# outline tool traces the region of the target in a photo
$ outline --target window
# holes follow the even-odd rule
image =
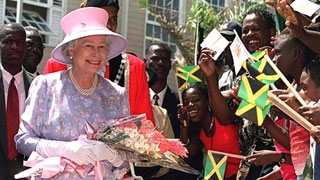
[[[225,6],[225,0],[206,0],[211,6],[213,8],[216,10],[220,10],[221,8]]]
[[[60,40],[62,36],[59,23],[62,17],[63,1],[65,0],[24,0],[22,16],[22,26],[32,26],[37,28],[42,36],[45,44],[53,46],[56,46]],[[4,23],[16,22],[16,2],[9,0],[7,0],[5,11]]]
[[[156,42],[160,42],[167,43],[170,48],[171,48],[172,54],[172,58],[174,58],[174,56],[177,50],[177,46],[174,43],[173,39],[161,26],[156,20],[155,17],[147,13],[146,18],[146,29],[145,34],[146,32],[145,41],[145,50],[151,43]],[[154,0],[156,1],[152,1],[153,5],[152,6],[156,8],[157,12],[159,12],[163,14],[166,14],[167,18],[168,18],[175,21],[178,26],[179,22],[179,14],[181,13],[180,4],[183,1],[177,0]]]
[[[22,25],[25,26],[33,26],[37,28],[41,34],[48,35],[53,34],[53,32],[49,26],[47,24],[45,20],[41,17],[39,13],[25,10],[23,10],[22,17]],[[6,23],[13,22],[17,21],[16,20],[16,9],[12,8],[6,8],[5,13],[5,19]]]

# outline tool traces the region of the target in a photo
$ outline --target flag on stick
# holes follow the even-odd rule
[[[267,84],[262,83],[254,79],[246,77],[247,76],[243,75],[242,78],[239,91],[238,94],[239,97],[246,101],[263,109],[265,108],[266,104],[267,97],[268,93],[269,85]]]
[[[247,61],[244,61],[243,64],[242,63],[244,69],[248,72],[255,78],[261,82],[267,84],[271,84],[278,80],[280,77],[280,75],[276,73],[266,59],[263,57],[262,59],[256,62],[251,64]]]
[[[268,99],[266,102],[266,107],[263,109],[244,100],[242,100],[235,114],[237,114],[236,115],[251,121],[260,126],[262,125],[265,118],[272,105]]]
[[[230,49],[233,59],[235,70],[235,74],[238,74],[239,70],[240,71],[242,64],[242,62],[251,57],[251,55],[247,50],[235,30],[234,31],[236,34],[236,36],[233,41],[231,45],[230,44]]]
[[[255,60],[256,61],[260,61],[264,56],[266,52],[264,51],[258,51],[260,52],[256,52],[252,54],[251,59]]]
[[[207,180],[223,180],[224,178],[226,165],[227,163],[227,156],[222,155],[220,154],[216,154],[212,152],[208,151],[207,160],[206,158],[205,172],[204,179]]]
[[[199,66],[198,65],[196,66],[186,66],[178,67],[176,68],[177,72],[176,73],[178,86],[178,90],[182,90],[187,88],[188,83],[199,82],[203,82],[202,74]]]
[[[263,83],[251,78],[249,78],[244,75],[243,74],[238,95],[238,96],[242,98],[242,100],[235,114],[241,117],[252,121],[260,126],[261,126],[267,114],[271,107],[271,103],[270,102],[267,98],[268,98],[268,93],[269,85]]]

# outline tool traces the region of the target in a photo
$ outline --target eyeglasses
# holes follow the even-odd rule
[[[46,47],[44,46],[43,45],[38,43],[26,42],[26,47],[29,48],[34,48],[42,50]]]

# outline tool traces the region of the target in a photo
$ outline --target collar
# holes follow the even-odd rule
[[[23,77],[23,70],[22,70],[16,74],[17,75],[12,76],[12,74],[11,74],[3,68],[2,64],[0,64],[0,68],[2,72],[3,78],[7,84],[10,84],[10,82],[12,78],[13,77],[15,78],[15,83],[16,85],[20,85],[22,83]]]
[[[151,101],[152,101],[154,95],[157,94],[159,97],[159,101],[158,101],[160,106],[161,104],[162,106],[162,103],[164,99],[164,97],[168,87],[168,85],[166,85],[164,89],[158,93],[158,94],[154,92],[151,88],[149,88],[149,92]]]

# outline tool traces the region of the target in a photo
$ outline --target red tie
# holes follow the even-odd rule
[[[16,145],[14,141],[14,137],[17,133],[19,128],[19,104],[18,93],[14,83],[15,78],[13,77],[10,82],[8,93],[7,106],[7,132],[8,152],[8,157],[10,160],[14,160],[17,157],[18,153],[16,149]]]

